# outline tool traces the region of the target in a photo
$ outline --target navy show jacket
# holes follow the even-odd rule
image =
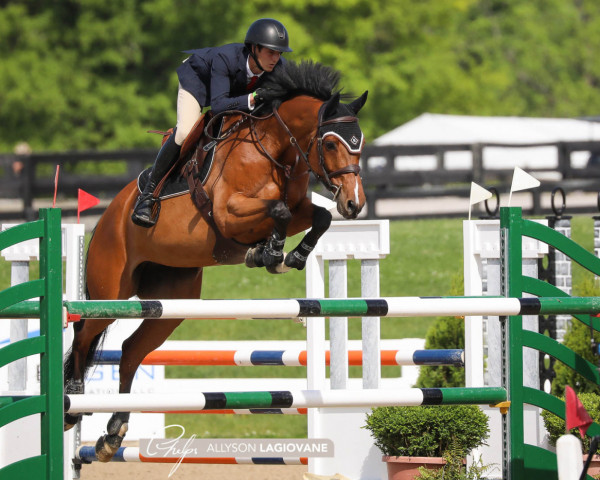
[[[183,52],[191,55],[176,69],[181,87],[195,97],[201,107],[211,106],[213,112],[217,113],[227,110],[237,110],[248,111],[247,71],[246,67],[249,50],[242,43],[235,43],[216,47],[191,50]],[[258,88],[264,77],[270,73],[265,71],[253,88]],[[275,68],[280,68],[284,61],[282,57]]]

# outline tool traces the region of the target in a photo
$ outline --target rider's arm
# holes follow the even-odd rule
[[[227,110],[241,110],[246,112],[250,110],[249,99],[249,95],[245,93],[239,96],[234,97],[230,97],[231,83],[230,73],[226,57],[219,54],[215,56],[212,63],[211,76],[211,105],[213,113],[218,113]]]

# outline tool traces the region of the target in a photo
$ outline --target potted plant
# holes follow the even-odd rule
[[[434,469],[443,467],[449,460],[442,457],[449,452],[454,457],[458,456],[462,459],[473,449],[484,444],[489,435],[488,418],[476,405],[438,405],[434,406],[403,407],[380,407],[372,409],[372,413],[367,415],[366,426],[375,440],[375,444],[384,454],[383,461],[387,462],[389,480],[412,479],[419,476],[419,467],[423,466]]]
[[[541,414],[546,428],[548,432],[551,445],[555,446],[558,438],[566,433],[566,421],[546,410],[542,410]],[[577,396],[592,419],[596,423],[600,423],[600,395],[593,393],[579,393]],[[574,435],[582,441],[583,461],[587,460],[587,456],[590,446],[590,437],[581,438],[578,427],[567,432]],[[588,470],[588,475],[592,476],[596,476],[600,474],[600,455],[594,455]],[[564,397],[561,398],[564,402]]]

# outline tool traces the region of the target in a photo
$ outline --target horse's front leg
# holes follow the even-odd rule
[[[248,267],[257,267],[264,266],[271,273],[283,273],[289,269],[284,268],[283,262],[284,258],[283,250],[285,243],[288,226],[292,218],[292,214],[284,202],[278,200],[269,202],[267,212],[268,216],[274,220],[274,228],[269,238],[262,244],[248,251],[245,262]]]
[[[297,247],[285,256],[284,264],[289,268],[295,268],[302,271],[305,268],[308,256],[312,251],[316,245],[320,237],[326,232],[330,225],[332,220],[332,214],[324,208],[311,204],[311,209],[304,210],[307,212],[312,211],[312,217],[302,216],[294,216],[294,223],[306,222],[309,217],[311,222],[308,226],[313,225]],[[300,229],[304,229],[308,227],[296,226]],[[297,225],[290,225],[291,228]]]
[[[330,212],[322,207],[315,205],[307,197],[292,211],[292,220],[289,224],[288,229],[288,235],[294,235],[309,228],[311,228],[296,248],[286,255],[284,265],[287,269],[295,268],[302,271],[306,265],[306,261],[308,257],[321,237],[327,230],[331,224],[332,217]]]

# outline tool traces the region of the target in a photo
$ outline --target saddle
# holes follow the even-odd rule
[[[162,200],[190,193],[193,202],[207,223],[215,233],[216,239],[215,246],[213,250],[213,258],[221,264],[237,264],[243,262],[248,248],[255,245],[244,245],[223,236],[215,223],[212,212],[213,205],[203,186],[212,168],[216,143],[213,139],[219,136],[223,122],[210,122],[213,113],[209,111],[197,121],[190,133],[186,138],[182,146],[179,158],[158,184],[153,194],[153,216],[160,212],[160,204]],[[151,170],[150,166],[139,175],[137,185],[141,193],[148,181]],[[172,128],[167,131],[150,131],[163,135],[162,144],[174,133]],[[208,135],[205,134],[205,127],[208,123]]]

